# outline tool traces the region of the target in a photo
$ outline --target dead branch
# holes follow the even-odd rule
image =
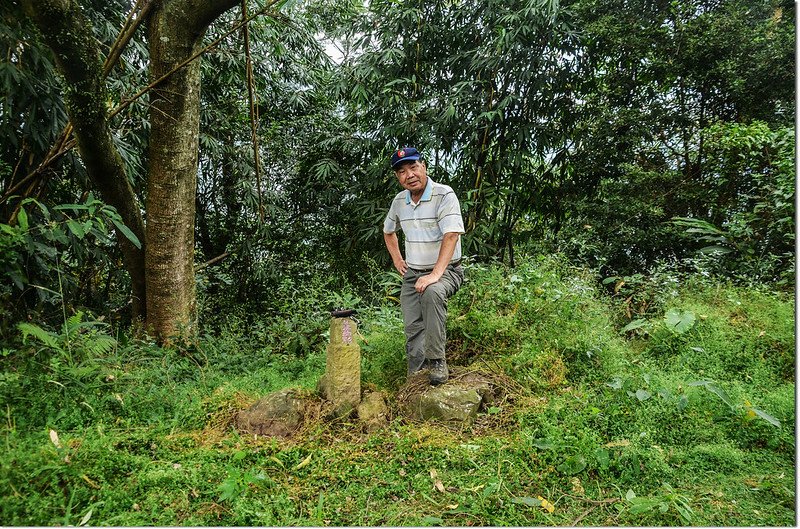
[[[249,24],[244,21],[243,30],[244,44],[246,56],[246,73],[248,89],[249,109],[249,116],[251,125],[252,141],[254,156],[254,160],[258,201],[259,216],[262,223],[264,222],[264,212],[261,185],[261,173],[259,147],[257,131],[257,119],[255,101],[253,71],[249,40]],[[247,20],[247,13],[246,0],[242,0],[241,4],[243,21]]]
[[[220,261],[231,254],[227,251],[222,254],[207,261],[206,262],[195,267],[195,273],[199,271]]]

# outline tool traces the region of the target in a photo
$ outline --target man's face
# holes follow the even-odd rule
[[[413,193],[422,193],[426,187],[427,181],[427,172],[425,163],[418,160],[403,163],[394,170],[399,182],[403,188]]]

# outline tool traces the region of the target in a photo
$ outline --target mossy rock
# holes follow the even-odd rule
[[[389,420],[389,410],[384,397],[380,392],[369,392],[365,394],[357,408],[358,419],[365,427],[368,432],[373,432],[387,425]]]
[[[450,379],[444,384],[437,386],[431,386],[428,380],[428,371],[423,371],[412,375],[397,395],[402,411],[410,418],[417,420],[439,420],[447,422],[471,422],[481,410],[493,403],[496,397],[491,377],[478,372],[455,367],[451,369]]]
[[[237,430],[261,436],[288,438],[296,434],[303,425],[307,414],[308,400],[305,394],[295,388],[288,388],[267,395],[248,408],[239,412],[234,419]]]

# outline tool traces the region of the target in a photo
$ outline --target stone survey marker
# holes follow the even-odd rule
[[[319,385],[321,392],[326,400],[331,402],[337,414],[347,414],[356,408],[361,400],[361,353],[360,346],[356,343],[357,329],[357,323],[349,317],[332,317],[330,325],[330,340],[327,347],[326,366],[326,372]]]
[[[330,338],[326,351],[326,371],[318,382],[316,395],[307,390],[288,388],[267,395],[248,408],[237,413],[234,424],[239,431],[248,432],[256,436],[290,438],[300,433],[305,424],[320,420],[327,421],[344,419],[349,425],[349,419],[356,418],[365,431],[373,432],[386,426],[391,419],[392,413],[382,392],[369,390],[362,396],[361,377],[361,349],[356,339],[358,335],[357,322],[350,317],[355,311],[333,311],[330,323]],[[471,423],[479,413],[493,403],[502,392],[504,380],[489,374],[453,365],[450,380],[446,383],[436,387],[430,385],[426,371],[411,376],[399,390],[396,397],[398,411],[412,420],[434,420],[449,423]]]

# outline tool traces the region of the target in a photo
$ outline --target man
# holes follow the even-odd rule
[[[390,163],[400,184],[405,189],[394,197],[384,224],[384,239],[395,268],[403,277],[401,292],[401,307],[403,314],[409,375],[427,368],[431,385],[438,385],[447,381],[449,374],[445,357],[446,302],[460,287],[464,278],[463,270],[460,265],[461,255],[460,235],[464,233],[464,226],[458,199],[450,187],[436,183],[428,177],[426,163],[416,148],[406,147],[393,153]],[[401,229],[405,234],[405,260],[401,254],[397,233]]]

